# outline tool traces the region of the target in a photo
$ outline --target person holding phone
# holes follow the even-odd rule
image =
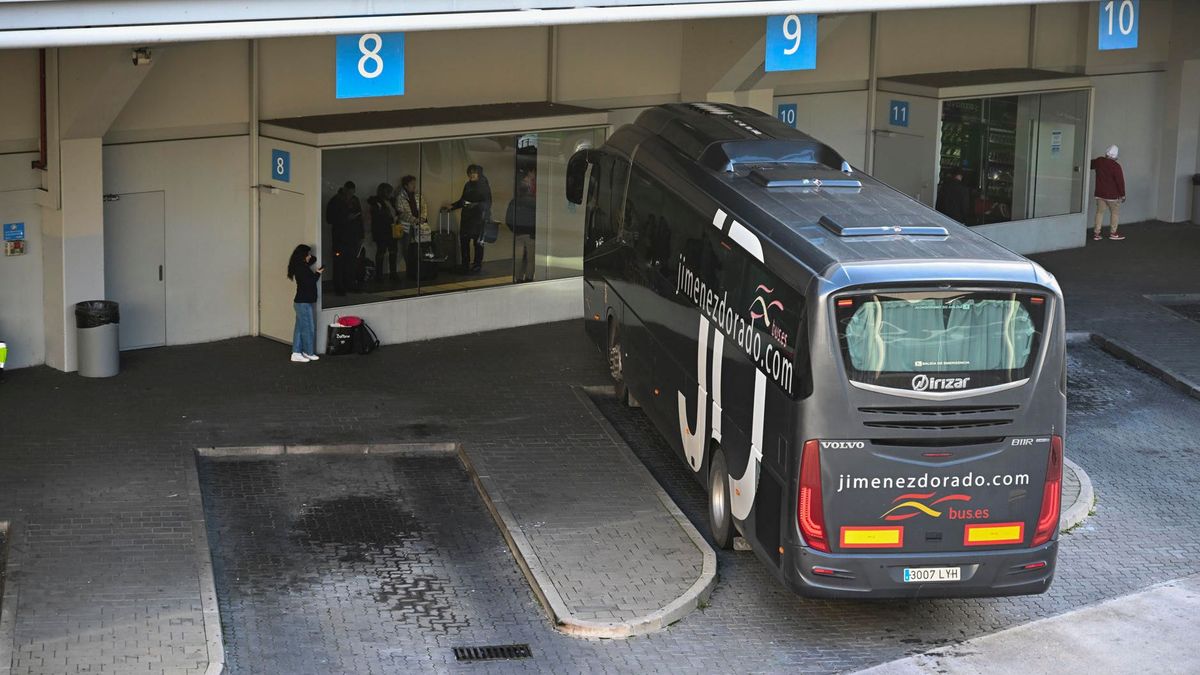
[[[485,222],[490,218],[492,199],[490,186],[481,166],[476,164],[472,164],[467,167],[467,181],[464,185],[460,199],[441,208],[441,212],[462,209],[459,234],[461,250],[462,272],[472,274],[479,273],[483,262],[484,246],[480,239],[483,233]],[[468,265],[472,241],[474,244],[474,261]]]
[[[293,339],[293,351],[290,358],[291,362],[304,363],[320,359],[315,353],[315,304],[317,300],[317,283],[324,270],[323,266],[313,271],[312,267],[317,261],[308,245],[301,244],[294,249],[288,264],[287,277],[295,281],[297,289],[294,299],[294,306],[296,317]]]

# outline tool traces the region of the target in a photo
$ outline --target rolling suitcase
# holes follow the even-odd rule
[[[453,226],[453,215],[448,212],[439,214],[437,230],[433,233],[433,250],[438,258],[444,259],[444,264],[452,269],[458,266],[458,256],[459,246],[458,235]]]

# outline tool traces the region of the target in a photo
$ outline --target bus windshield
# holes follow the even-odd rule
[[[920,389],[919,383],[930,381],[911,378],[915,374],[955,375],[960,385],[944,388],[965,389],[1000,384],[1028,377],[1042,329],[1045,297],[1027,292],[906,292],[865,294],[839,298],[835,301],[844,356],[853,380],[877,385]]]

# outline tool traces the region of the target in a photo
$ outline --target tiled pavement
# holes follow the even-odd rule
[[[1121,242],[1088,240],[1084,248],[1041,254],[1032,257],[1058,277],[1067,300],[1067,329],[1102,334],[1150,363],[1200,386],[1200,324],[1147,299],[1147,295],[1169,294],[1200,295],[1200,225],[1147,222],[1122,225],[1122,231],[1128,238]]]
[[[121,377],[94,382],[40,368],[14,371],[0,388],[0,519],[16,520],[23,556],[12,672],[196,672],[205,666],[204,641],[192,535],[187,523],[185,465],[200,446],[488,439],[497,444],[542,440],[556,427],[551,414],[572,385],[604,382],[603,362],[585,342],[577,325],[568,323],[388,348],[371,357],[297,365],[284,363],[285,348],[257,339],[125,354]],[[767,578],[762,566],[744,554],[721,553],[720,580],[708,607],[660,634],[614,642],[584,642],[553,633],[540,615],[529,624],[547,647],[526,668],[554,665],[581,670],[682,670],[728,666],[749,671],[848,669],[1054,613],[1199,570],[1200,550],[1190,526],[1200,514],[1195,492],[1200,417],[1196,403],[1090,347],[1072,347],[1068,454],[1088,470],[1098,490],[1097,514],[1062,540],[1059,577],[1049,593],[1031,598],[897,603],[836,603],[798,599]],[[1138,300],[1141,293],[1196,293],[1197,280],[1188,252],[1197,250],[1196,231],[1182,226],[1134,225],[1126,243],[1103,242],[1078,251],[1039,256],[1067,289],[1071,330],[1125,331],[1164,354],[1200,354],[1199,348],[1152,339],[1159,328],[1136,319],[1176,315]],[[679,466],[632,411],[613,421],[686,512],[695,516],[698,485],[669,477]]]

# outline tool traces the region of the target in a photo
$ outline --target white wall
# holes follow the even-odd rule
[[[1155,218],[1158,204],[1158,162],[1161,151],[1161,122],[1165,100],[1165,74],[1159,71],[1118,75],[1098,75],[1092,77],[1095,88],[1091,157],[1100,156],[1109,145],[1116,144],[1120,148],[1119,159],[1125,177],[1127,200],[1122,207],[1121,221],[1132,222]],[[1090,220],[1095,211],[1094,200],[1094,173],[1089,171],[1087,195]]]
[[[33,190],[38,184],[38,176],[29,170],[29,163],[38,157],[35,152],[0,156],[0,183],[9,187],[0,192],[0,223],[25,222],[26,254],[7,258],[0,255],[0,340],[8,344],[8,359],[6,368],[15,368],[43,363],[45,356],[44,333],[42,240],[41,225],[41,208],[35,203]]]
[[[248,141],[245,136],[108,146],[104,148],[104,193],[165,191],[167,332],[167,344],[193,343],[240,336],[249,334],[249,296],[250,262]]]
[[[775,105],[793,103],[797,104],[796,128],[814,137],[835,149],[854,166],[863,167],[865,163],[868,96],[866,90],[792,96],[776,96]]]

